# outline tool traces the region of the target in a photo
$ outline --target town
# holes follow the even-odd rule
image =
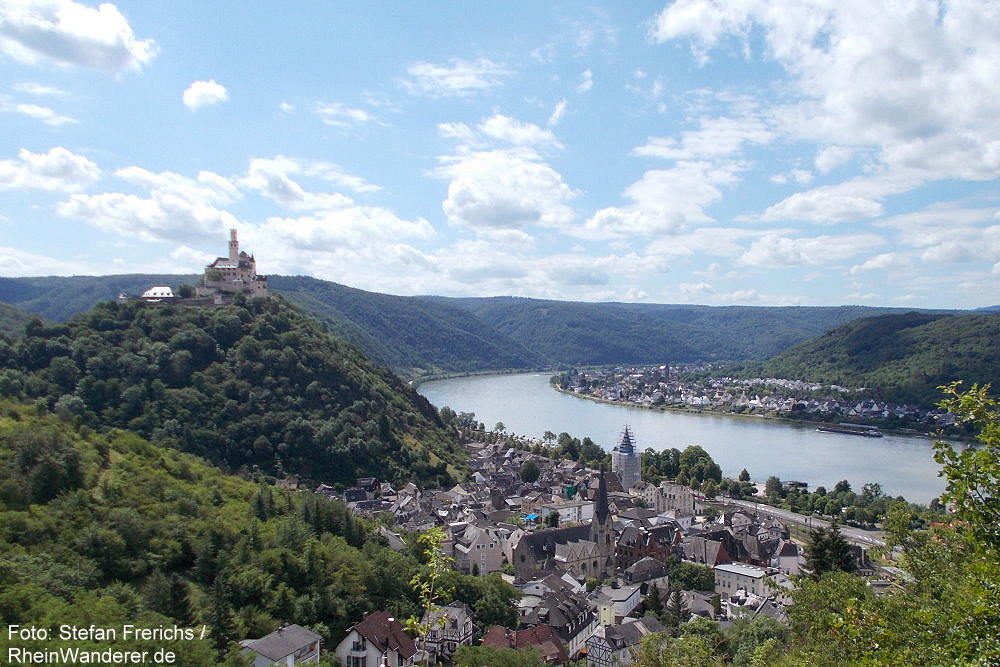
[[[736,414],[804,419],[811,421],[859,420],[901,430],[925,432],[954,424],[954,416],[942,409],[925,410],[913,405],[889,402],[867,396],[867,389],[819,384],[798,379],[717,377],[711,374],[713,366],[699,365],[636,367],[572,371],[556,376],[553,383],[560,389],[584,398],[654,408],[670,408]]]
[[[314,492],[343,503],[356,514],[372,520],[390,549],[407,550],[407,541],[432,530],[440,531],[439,553],[460,573],[481,577],[499,576],[520,591],[513,624],[484,626],[467,604],[445,600],[425,613],[426,636],[413,639],[404,622],[379,609],[358,620],[332,650],[344,666],[449,664],[461,645],[536,650],[547,665],[629,665],[643,636],[664,631],[694,619],[727,625],[736,619],[766,618],[783,625],[795,579],[806,567],[801,543],[793,539],[787,526],[768,515],[741,508],[727,509],[686,485],[670,481],[653,484],[640,479],[639,458],[632,430],[626,425],[613,452],[611,471],[529,452],[505,441],[489,443],[466,439],[473,472],[470,480],[446,489],[420,489],[410,482],[397,489],[387,482],[365,477],[340,493],[323,483]],[[261,639],[244,641],[243,646],[269,661],[317,652],[320,636],[299,626],[287,626]],[[876,586],[887,586],[899,571],[874,565],[863,546],[850,546],[853,570]],[[294,479],[281,484],[296,487]]]

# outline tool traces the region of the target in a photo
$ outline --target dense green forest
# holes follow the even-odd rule
[[[50,414],[44,403],[25,405],[0,398],[0,624],[54,628],[62,625],[119,627],[127,623],[145,627],[206,627],[206,638],[167,643],[186,665],[215,665],[230,641],[266,635],[284,622],[300,623],[322,634],[327,648],[337,645],[347,627],[374,609],[386,609],[402,619],[419,612],[419,601],[409,579],[425,567],[426,556],[411,535],[405,536],[410,546],[400,554],[389,549],[374,533],[375,525],[354,518],[341,502],[306,492],[294,492],[224,474],[197,458],[117,429],[98,432],[65,414]],[[499,579],[467,577],[452,572],[447,579],[457,598],[468,603],[485,623],[512,621],[504,615],[516,593]],[[10,640],[6,631],[0,638],[0,650],[6,659],[8,646],[38,650],[70,646],[88,650],[108,648],[108,642],[75,640],[63,642]],[[120,640],[113,643],[119,649],[152,650],[166,642]]]
[[[517,341],[499,334],[493,327],[447,300],[441,302],[417,297],[404,297],[363,291],[334,283],[301,276],[269,278],[269,286],[327,325],[333,333],[363,349],[372,359],[403,372],[450,373],[471,371],[538,368],[548,363],[548,359],[534,351],[530,340]]]
[[[11,338],[22,335],[28,322],[36,316],[31,313],[4,303],[0,302],[0,335],[5,335]]]
[[[367,292],[303,276],[269,276],[270,288],[327,325],[331,331],[361,348],[372,359],[403,374],[523,369],[556,366],[671,363],[718,361],[762,360],[837,326],[862,317],[904,312],[898,309],[853,306],[831,307],[718,307],[686,305],[569,302],[510,297],[456,298],[426,296],[404,297]],[[122,292],[136,293],[153,284],[173,285],[196,281],[196,276],[130,275],[125,276],[17,278],[0,279],[0,300],[60,322]]]
[[[791,378],[852,387],[868,387],[872,395],[880,398],[931,406],[940,398],[939,386],[946,385],[956,378],[962,378],[968,383],[985,384],[1000,376],[1000,313],[984,313],[955,315],[910,312],[861,319],[837,327],[816,338],[799,344],[763,363],[746,364],[741,375]]]
[[[413,480],[428,485],[447,483],[464,470],[464,453],[442,424],[435,408],[387,369],[372,365],[356,348],[333,337],[278,296],[215,308],[109,301],[62,324],[48,326],[38,321],[29,322],[24,336],[14,341],[0,340],[0,396],[38,401],[54,412],[92,428],[124,427],[157,443],[193,453],[229,470],[256,469],[275,475],[286,474],[343,485],[362,475],[391,480]]]

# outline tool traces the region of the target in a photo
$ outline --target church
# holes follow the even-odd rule
[[[610,509],[604,470],[602,468],[595,498],[594,517],[590,523],[570,527],[546,529],[523,534],[512,548],[513,565],[516,581],[526,581],[536,576],[553,571],[567,572],[580,579],[593,578],[600,581],[614,576],[616,542]]]
[[[210,264],[205,267],[204,275],[196,289],[196,297],[214,297],[218,303],[227,302],[236,294],[245,294],[251,297],[262,297],[268,294],[267,277],[256,274],[256,262],[253,255],[240,250],[236,228],[230,230],[230,237],[227,257],[218,257]]]

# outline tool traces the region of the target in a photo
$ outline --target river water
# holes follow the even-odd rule
[[[457,412],[471,412],[490,429],[499,421],[511,432],[540,439],[546,430],[557,434],[564,431],[581,439],[587,435],[608,451],[616,445],[625,424],[630,426],[639,452],[649,447],[657,451],[673,447],[680,449],[696,444],[702,446],[722,468],[724,476],[735,477],[746,467],[754,481],[765,481],[769,475],[808,483],[810,490],[822,485],[830,489],[840,480],[847,479],[857,493],[866,482],[879,482],[884,493],[925,504],[944,490],[943,480],[938,476],[939,466],[933,461],[931,440],[925,438],[887,435],[881,439],[815,432],[816,427],[760,418],[662,411],[595,402],[560,393],[550,387],[548,374],[522,374],[464,377],[423,383],[418,391],[439,408],[447,405]]]

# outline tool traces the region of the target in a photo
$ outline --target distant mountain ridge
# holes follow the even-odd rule
[[[531,369],[561,366],[763,360],[842,324],[865,317],[906,312],[902,309],[855,306],[823,307],[772,307],[568,302],[515,297],[456,298],[431,296],[405,297],[369,292],[305,276],[269,276],[270,288],[325,324],[331,332],[361,348],[370,358],[405,375]],[[136,293],[153,284],[175,285],[196,280],[194,275],[133,274],[93,277],[0,278],[0,300],[59,322],[123,292]]]

